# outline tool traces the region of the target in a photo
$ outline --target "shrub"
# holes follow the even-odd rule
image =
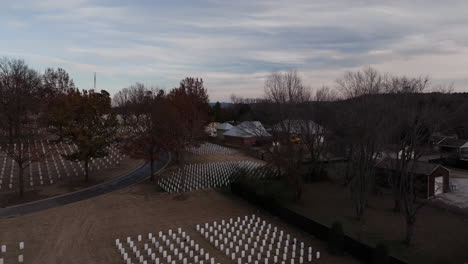
[[[258,195],[263,196],[281,203],[282,202],[289,202],[294,201],[294,191],[293,187],[289,184],[284,183],[283,181],[277,180],[264,180],[266,181],[262,181],[262,185],[257,187],[257,191]]]
[[[251,183],[251,179],[250,181],[248,173],[249,174],[247,170],[243,168],[237,168],[230,176],[232,182],[237,182],[243,185],[246,184],[246,185],[250,185]]]
[[[342,224],[339,222],[335,222],[329,231],[328,242],[328,251],[333,255],[342,255],[344,252],[344,234]]]
[[[244,189],[249,190],[256,193],[256,195],[280,202],[288,202],[293,201],[294,197],[293,186],[287,183],[280,179],[276,170],[265,168],[259,168],[259,170],[267,169],[265,177],[261,178],[255,177],[256,171],[250,172],[242,168],[238,168],[232,175],[231,173],[231,179],[240,185]]]
[[[376,247],[373,252],[372,261],[371,263],[374,264],[388,264],[390,263],[389,259],[388,250],[385,244],[380,243],[376,245]]]

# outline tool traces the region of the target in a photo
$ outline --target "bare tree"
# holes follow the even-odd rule
[[[305,147],[306,153],[306,158],[309,162],[309,180],[312,180],[324,177],[323,162],[328,159],[328,150],[330,135],[330,131],[328,124],[330,121],[330,112],[326,105],[326,104],[337,99],[336,92],[325,86],[316,90],[310,102],[301,106],[299,129],[300,143]]]
[[[209,118],[208,114],[210,109],[209,104],[208,92],[204,86],[203,79],[187,77],[180,82],[179,87],[173,88],[168,94],[168,99],[171,104],[172,108],[180,118],[178,120],[178,124],[173,131],[179,135],[173,139],[172,149],[176,154],[176,161],[180,162],[182,150],[188,147],[199,145],[205,138],[205,126],[207,125]]]
[[[426,92],[429,81],[429,77],[409,78],[405,76],[399,77],[401,76],[393,76],[387,75],[383,81],[383,87],[381,93],[398,94],[417,94],[421,93]]]
[[[426,90],[429,82],[428,78],[417,78],[393,77],[388,85],[392,87],[390,96],[389,103],[394,110],[388,118],[390,124],[388,131],[390,136],[388,149],[396,154],[391,164],[393,172],[390,177],[394,199],[394,210],[402,212],[405,218],[406,226],[406,233],[404,242],[409,245],[413,236],[417,213],[425,204],[424,200],[417,199],[417,186],[418,178],[413,172],[417,162],[420,158],[427,150],[426,146],[431,134],[437,130],[441,120],[441,109],[438,104],[437,96],[420,94]]]
[[[431,92],[433,92],[445,94],[450,94],[454,92],[455,88],[454,83],[451,83],[447,85],[442,84],[436,85],[432,87]]]
[[[204,137],[204,126],[207,122],[209,109],[207,92],[203,85],[203,79],[185,78],[181,82],[179,87],[173,89],[167,94],[161,89],[153,88],[149,88],[139,83],[121,91],[114,99],[117,104],[126,108],[127,116],[123,124],[124,128],[122,132],[124,139],[122,143],[125,151],[136,158],[143,158],[151,165],[151,180],[154,180],[153,169],[153,163],[163,151],[175,152],[177,162],[181,161],[180,154],[186,147],[198,145]]]
[[[74,89],[76,88],[73,80],[65,70],[61,68],[57,68],[57,70],[51,68],[47,68],[42,76],[43,84],[44,88],[47,92],[52,94],[59,93],[63,93],[70,89]]]
[[[342,77],[337,80],[338,88],[341,92],[344,98],[355,98],[360,96],[373,94],[377,94],[381,93],[384,88],[384,81],[385,77],[380,73],[376,70],[370,67],[367,67],[361,71],[351,72],[347,72]]]
[[[150,164],[150,180],[153,181],[154,177],[154,161],[158,159],[161,152],[165,150],[165,145],[163,141],[168,141],[167,132],[163,133],[160,128],[162,128],[164,117],[171,115],[171,111],[167,111],[165,107],[167,104],[164,100],[165,94],[163,90],[156,88],[148,88],[140,82],[120,91],[114,99],[118,105],[125,108],[123,115],[124,115],[121,133],[122,137],[122,146],[124,151],[134,158],[139,158],[143,159]]]
[[[421,119],[421,112],[414,107],[418,105],[415,96],[425,91],[429,81],[428,77],[422,78],[412,78],[393,76],[386,80],[386,86],[385,91],[387,94],[389,109],[393,110],[387,115],[388,125],[387,131],[389,136],[386,149],[395,155],[395,159],[392,163],[392,170],[394,172],[389,179],[389,183],[391,184],[394,198],[394,211],[400,212],[401,206],[401,179],[406,176],[408,163],[413,160],[417,160],[421,155],[422,147],[426,139],[425,135],[426,131],[423,126],[428,126]]]
[[[23,174],[25,169],[33,163],[38,161],[43,158],[36,149],[34,142],[40,138],[41,129],[38,122],[40,115],[39,111],[41,108],[41,99],[44,95],[44,93],[40,75],[34,70],[29,68],[23,60],[7,59],[0,59],[0,144],[1,150],[16,163],[19,169],[19,193],[22,198],[24,191],[24,183]]]
[[[316,102],[327,102],[334,101],[340,98],[336,90],[334,90],[327,86],[323,86],[318,89],[315,92],[314,96],[312,96],[312,100]]]
[[[286,73],[275,72],[271,73],[267,78],[265,82],[265,98],[270,101],[277,104],[297,104],[309,101],[311,97],[310,89],[309,89],[303,85],[302,80],[295,69],[294,71],[284,72]]]
[[[117,108],[118,113],[122,119],[122,123],[126,123],[128,115],[130,114],[130,93],[129,88],[123,88],[123,89],[117,92],[114,96],[112,100],[112,105]]]
[[[232,94],[230,98],[231,105],[227,108],[223,108],[228,119],[237,122],[253,120],[258,120],[259,118],[265,121],[268,118],[270,111],[264,107],[266,106],[265,99],[261,98],[246,98],[238,96]]]
[[[273,138],[273,146],[265,148],[271,155],[274,164],[287,180],[295,186],[296,198],[300,199],[302,195],[303,179],[300,171],[302,163],[304,159],[304,146],[296,142],[295,138],[302,132],[303,122],[300,115],[301,109],[311,98],[310,89],[304,86],[300,77],[296,71],[290,71],[285,73],[275,72],[271,73],[267,78],[265,82],[265,100],[271,107],[270,120],[273,124],[272,128]]]
[[[348,150],[349,180],[351,195],[355,208],[357,217],[361,220],[368,202],[368,198],[374,179],[374,167],[378,158],[383,145],[384,132],[384,110],[378,97],[374,96],[381,92],[384,88],[383,76],[378,72],[370,67],[362,71],[346,73],[342,78],[337,81],[339,87],[344,97],[348,99],[341,110],[340,122],[338,122],[336,131],[340,131]]]

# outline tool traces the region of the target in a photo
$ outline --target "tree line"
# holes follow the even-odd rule
[[[369,67],[353,72],[348,72],[336,80],[336,88],[324,87],[314,90],[306,86],[296,71],[282,72],[274,72],[267,77],[264,84],[265,92],[263,97],[255,100],[239,100],[226,112],[240,109],[242,105],[248,105],[249,110],[248,117],[261,121],[270,128],[273,143],[264,144],[262,148],[270,157],[269,162],[278,168],[284,181],[293,187],[296,199],[301,199],[304,183],[325,179],[324,163],[334,157],[340,157],[346,161],[344,185],[348,186],[357,219],[363,219],[372,194],[377,188],[375,169],[378,161],[384,158],[392,157],[392,175],[388,177],[393,196],[395,212],[399,212],[405,217],[406,227],[405,243],[410,244],[414,230],[417,214],[424,205],[424,200],[418,199],[415,186],[416,178],[412,171],[415,162],[431,150],[429,143],[431,135],[436,132],[452,133],[460,130],[459,125],[468,121],[460,113],[466,110],[468,99],[455,106],[451,103],[453,86],[431,86],[429,77],[413,77],[385,74]]]
[[[209,98],[202,79],[187,77],[180,82],[179,87],[174,88],[167,92],[156,87],[148,87],[143,84],[139,83],[123,89],[114,95],[114,100],[118,112],[122,119],[121,125],[122,139],[121,144],[124,150],[133,157],[146,160],[151,166],[151,181],[154,176],[152,164],[163,151],[174,153],[176,162],[180,162],[182,158],[182,150],[188,147],[196,146],[206,137],[204,129],[209,120]]]
[[[107,156],[109,146],[118,143],[122,150],[133,157],[146,160],[151,166],[151,180],[153,180],[153,164],[162,152],[174,152],[178,161],[182,149],[198,144],[204,136],[204,127],[208,119],[208,95],[201,79],[188,77],[182,80],[179,86],[167,92],[161,89],[146,86],[138,83],[120,91],[114,96],[114,104],[108,91],[82,90],[75,86],[73,80],[65,70],[49,68],[42,74],[30,68],[23,60],[4,58],[0,60],[0,150],[13,160],[18,169],[18,191],[21,198],[24,194],[25,187],[24,174],[25,170],[34,163],[39,162],[54,154],[49,147],[44,149],[37,141],[48,140],[51,144],[63,142],[76,145],[76,150],[66,156],[62,154],[65,159],[83,164],[85,181],[89,181],[89,165],[91,160]]]

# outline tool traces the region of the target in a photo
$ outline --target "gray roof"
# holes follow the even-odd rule
[[[245,121],[240,124],[232,128],[226,132],[225,131],[224,136],[240,137],[244,138],[259,137],[267,137],[271,136],[259,121]]]
[[[444,167],[438,164],[436,164],[420,161],[410,161],[408,165],[409,172],[411,172],[415,174],[424,175],[430,175],[436,169],[440,167]],[[393,170],[396,162],[396,159],[386,158],[377,163],[376,166],[378,168]]]
[[[228,130],[234,127],[229,123],[225,122],[226,123],[219,124],[216,128],[216,129],[223,130]]]
[[[468,140],[464,139],[445,138],[437,144],[438,146],[456,148],[460,148],[464,147],[468,148]]]
[[[436,135],[431,137],[432,142],[434,142],[434,144],[438,144],[445,139],[447,138],[444,136],[438,136]]]

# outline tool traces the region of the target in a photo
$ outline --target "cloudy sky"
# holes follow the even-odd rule
[[[254,97],[263,95],[263,80],[270,72],[297,69],[310,87],[333,86],[335,79],[348,70],[355,70],[370,65],[382,71],[412,76],[429,75],[435,84],[453,82],[457,91],[468,91],[468,0],[434,0],[390,1],[384,0],[300,0],[296,1],[254,0],[225,1],[221,0],[186,1],[174,0],[160,1],[152,0],[118,1],[96,0],[0,0],[0,57],[21,58],[41,72],[47,67],[61,67],[67,70],[80,88],[92,88],[93,72],[97,72],[98,88],[114,92],[137,81],[166,88],[173,88],[185,76],[203,77],[212,101],[221,100],[227,101],[232,93],[246,97]]]

